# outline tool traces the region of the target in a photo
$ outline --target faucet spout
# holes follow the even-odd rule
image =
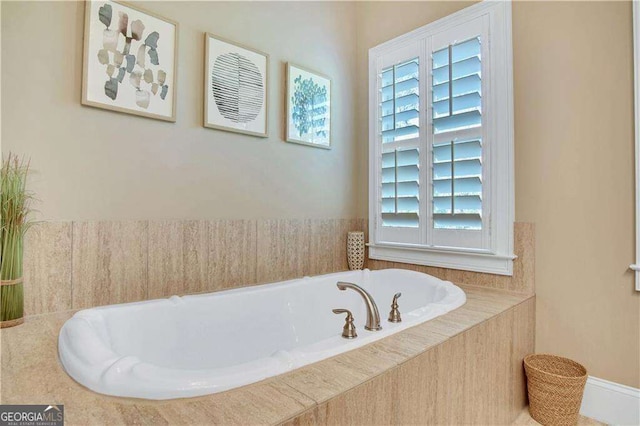
[[[364,300],[367,310],[367,321],[365,327],[366,330],[375,331],[381,330],[379,311],[373,298],[366,290],[354,283],[344,282],[338,282],[337,285],[338,289],[345,291],[351,289],[357,292]]]

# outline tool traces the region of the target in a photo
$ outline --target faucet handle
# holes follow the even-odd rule
[[[390,322],[397,323],[402,321],[400,312],[398,309],[398,305],[397,300],[401,295],[401,293],[396,293],[393,298],[392,302],[391,309],[388,320]]]
[[[354,324],[354,318],[352,314],[349,310],[345,309],[332,309],[333,313],[337,314],[341,314],[346,313],[347,315],[345,319],[345,324],[343,328],[342,336],[343,338],[352,339],[357,337],[356,328]]]

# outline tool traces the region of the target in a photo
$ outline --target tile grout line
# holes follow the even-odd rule
[[[309,219],[307,226],[307,233],[308,237],[306,255],[307,263],[306,261],[307,267],[306,272],[303,266],[303,277],[308,275],[310,276],[312,272],[312,268],[311,249],[313,237],[314,228],[313,223],[313,219]]]
[[[258,235],[258,221],[261,219],[256,219],[254,225],[255,238],[255,242],[254,259],[255,257],[254,272],[255,282],[251,285],[254,285],[260,282],[258,278],[258,245],[259,247],[258,240],[259,236]]]
[[[185,296],[187,289],[187,274],[189,253],[190,249],[187,234],[189,228],[190,220],[179,220],[181,228],[182,250],[182,258],[181,260],[182,268],[180,280],[181,282],[180,284],[181,292],[178,296]]]
[[[207,289],[209,288],[209,283],[210,275],[209,277],[210,259],[210,220],[203,220],[204,224],[204,236],[205,240],[204,267],[204,277],[203,282],[200,283],[199,288],[202,289],[203,287]]]
[[[74,243],[75,245],[74,238],[74,221],[70,221],[70,252],[71,250],[70,257],[70,308],[73,309],[74,307],[73,299],[74,291]]]
[[[301,410],[294,414],[290,417],[284,420],[273,424],[278,425],[285,424],[297,418],[306,413],[319,407],[322,403],[317,401],[312,397],[305,392],[294,387],[290,384],[275,378],[274,382],[281,384],[306,397],[314,403],[310,407],[301,409]]]
[[[145,273],[146,277],[145,294],[145,299],[149,301],[149,257],[150,253],[149,246],[149,233],[150,225],[149,220],[146,220],[146,258]]]

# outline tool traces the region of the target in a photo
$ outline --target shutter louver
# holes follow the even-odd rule
[[[438,50],[432,54],[432,117],[434,142],[432,146],[433,166],[432,172],[433,186],[433,223],[435,229],[457,229],[478,230],[482,229],[482,144],[481,51],[480,38],[478,37]]]

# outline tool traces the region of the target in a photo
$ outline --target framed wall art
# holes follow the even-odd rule
[[[327,149],[331,149],[331,79],[326,76],[294,64],[288,63],[287,68],[286,124],[286,141]]]
[[[123,3],[109,0],[87,2],[85,6],[85,17],[82,104],[105,109],[174,122],[176,117],[177,47],[178,24],[168,19]]]
[[[205,100],[204,127],[240,133],[262,137],[268,137],[268,79],[269,55],[260,51],[228,41],[208,33],[205,33]]]

